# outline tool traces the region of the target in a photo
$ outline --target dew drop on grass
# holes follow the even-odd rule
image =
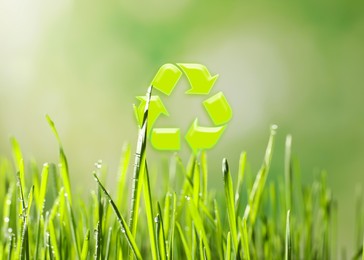
[[[102,160],[98,160],[95,164],[95,166],[97,169],[101,169],[102,167]]]
[[[13,229],[12,231],[12,228],[8,228],[7,232],[8,230],[8,233],[12,233]]]
[[[185,198],[188,202],[191,198],[191,197],[186,195]]]
[[[5,223],[8,223],[10,221],[9,217],[5,217],[4,220]]]
[[[126,232],[124,228],[122,228],[121,231],[123,233],[125,233]]]
[[[11,200],[6,200],[6,204],[9,205],[11,205]]]

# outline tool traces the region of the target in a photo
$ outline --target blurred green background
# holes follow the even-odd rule
[[[213,91],[223,91],[232,107],[234,116],[217,147],[208,153],[212,178],[221,182],[220,163],[222,158],[227,156],[235,172],[240,152],[246,149],[252,173],[256,173],[262,160],[271,124],[276,123],[279,129],[272,174],[277,176],[283,174],[283,152],[285,135],[293,134],[293,153],[300,161],[304,181],[312,180],[314,172],[323,169],[327,170],[330,184],[339,203],[340,245],[352,250],[355,188],[359,184],[364,185],[363,169],[364,147],[364,3],[358,0],[312,1],[291,2],[285,1],[260,1],[251,4],[238,1],[145,1],[135,4],[118,1],[76,1],[0,0],[0,154],[10,156],[9,136],[14,136],[19,140],[28,161],[34,157],[40,163],[58,160],[57,144],[44,118],[48,113],[57,125],[67,154],[76,188],[82,190],[87,182],[93,185],[90,175],[96,161],[102,159],[113,174],[117,170],[122,144],[128,140],[135,147],[137,129],[132,109],[136,95],[143,95],[157,70],[163,63],[194,62],[206,65],[212,74],[220,74]],[[183,93],[189,87],[182,81],[178,90],[165,103],[172,117],[160,120],[161,125],[185,127],[197,116],[208,125],[199,97],[187,97]],[[155,163],[168,157],[171,153],[155,153],[149,147]],[[185,145],[180,154],[186,160],[189,148]]]

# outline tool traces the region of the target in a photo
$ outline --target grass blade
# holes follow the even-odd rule
[[[80,260],[81,256],[81,251],[80,249],[76,223],[72,207],[68,198],[68,194],[66,193],[64,194],[67,211],[67,217],[70,229],[71,229],[71,234],[74,246],[76,250],[77,255]]]
[[[250,260],[250,256],[249,241],[248,232],[247,223],[246,219],[243,218],[239,223],[242,223],[240,227],[241,232],[242,236],[242,244],[244,255],[244,259]]]
[[[158,203],[158,213],[155,219],[156,225],[156,232],[158,243],[158,248],[159,256],[161,260],[166,260],[167,258],[165,244],[166,246],[165,240],[163,224],[162,216],[160,214],[160,207]]]
[[[284,169],[285,175],[285,183],[286,205],[286,211],[291,210],[292,206],[292,170],[291,153],[292,139],[291,135],[286,136],[285,151],[285,171]]]
[[[290,222],[290,212],[288,209],[287,213],[286,226],[285,245],[285,260],[291,260],[292,258],[292,252],[291,239]]]
[[[177,222],[176,221],[176,226],[181,239],[183,248],[186,256],[187,260],[192,260],[192,255],[190,247],[189,247],[186,239],[183,232],[181,227],[179,223]]]
[[[152,86],[148,88],[147,95],[147,99],[145,107],[141,129],[139,130],[138,139],[135,157],[135,160],[133,176],[132,191],[131,206],[129,222],[129,226],[131,233],[135,238],[137,228],[138,214],[142,184],[142,178],[140,178],[140,174],[143,174],[145,169],[146,144],[147,136],[147,132],[148,112],[150,100],[151,100]],[[130,258],[132,258],[132,254],[130,252]]]
[[[235,211],[239,213],[240,197],[243,182],[244,181],[244,177],[246,165],[246,160],[247,156],[246,152],[242,152],[240,155],[239,164],[238,179],[235,194]]]
[[[112,227],[110,227],[108,231],[108,234],[106,244],[106,250],[104,259],[109,259],[110,255],[111,242],[112,234]]]
[[[67,194],[68,195],[68,199],[71,205],[72,205],[72,196],[70,180],[69,175],[68,163],[63,147],[62,143],[57,130],[54,123],[48,114],[47,116],[46,114],[46,119],[58,143],[59,147],[59,155],[60,163],[59,165],[63,183],[64,186]]]
[[[125,220],[121,215],[114,202],[109,194],[99,180],[96,174],[94,174],[94,177],[96,181],[107,198],[109,202],[110,203],[119,223],[121,230],[125,235],[130,246],[134,254],[137,259],[142,259],[140,252],[136,244],[134,237],[131,232]]]
[[[121,160],[120,159],[119,171],[118,186],[117,205],[119,206],[124,205],[123,201],[126,194],[125,189],[126,178],[128,170],[129,162],[130,162],[131,148],[129,144],[124,144],[123,146]]]
[[[154,219],[153,208],[152,200],[151,195],[150,185],[148,168],[146,164],[146,168],[145,166],[146,171],[144,174],[144,183],[143,187],[144,189],[143,193],[144,197],[146,211],[147,221],[148,230],[149,234],[149,238],[151,247],[152,257],[154,260],[158,259],[157,248],[157,246],[155,234],[155,227],[153,219]]]
[[[277,126],[273,125],[271,128],[271,132],[267,147],[263,164],[257,175],[253,185],[252,191],[250,193],[248,201],[248,204],[245,209],[244,214],[244,219],[248,219],[249,216],[251,223],[253,227],[256,219],[261,200],[262,195],[267,177],[272,157],[272,153]]]
[[[237,254],[238,240],[238,236],[236,226],[236,218],[234,202],[234,194],[231,175],[230,176],[229,166],[226,158],[224,158],[222,164],[222,168],[224,183],[224,187],[226,203],[228,214],[228,218],[233,244],[235,254]]]
[[[83,260],[87,260],[89,247],[90,231],[91,230],[87,230],[85,235],[82,247],[81,258],[79,259]]]
[[[227,235],[226,248],[226,253],[225,258],[226,260],[230,260],[231,258],[231,234],[229,231]]]
[[[208,259],[211,259],[211,253],[210,248],[208,242],[207,236],[203,223],[201,216],[198,209],[194,203],[194,202],[189,199],[187,202],[189,210],[189,213],[192,218],[193,221],[198,235],[200,236],[200,239],[202,239],[206,249],[206,254]]]

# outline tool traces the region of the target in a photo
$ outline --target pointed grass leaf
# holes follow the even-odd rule
[[[182,244],[184,251],[185,255],[188,260],[192,260],[192,256],[191,249],[188,244],[181,227],[179,223],[177,221],[176,223],[177,231],[178,231]]]
[[[150,245],[151,245],[152,259],[154,260],[158,259],[157,248],[157,244],[155,234],[155,227],[153,219],[154,218],[153,209],[153,201],[151,195],[149,176],[148,168],[146,163],[144,176],[144,180],[143,191],[144,198],[146,210],[147,223],[149,235]]]
[[[263,192],[266,180],[268,175],[269,169],[271,162],[274,143],[277,127],[276,125],[271,126],[271,131],[263,163],[255,179],[252,190],[249,195],[248,204],[245,209],[244,214],[244,219],[250,219],[252,226],[254,226],[258,212]]]
[[[111,197],[99,180],[96,174],[94,174],[94,177],[96,181],[107,198],[109,202],[110,203],[119,223],[121,231],[125,234],[127,240],[134,254],[137,259],[142,259],[140,252],[140,251],[130,230],[125,220],[120,213]]]
[[[222,164],[222,169],[224,182],[224,186],[226,205],[227,207],[229,224],[232,238],[234,251],[237,253],[238,239],[238,235],[236,225],[236,218],[234,202],[234,194],[231,175],[229,170],[229,166],[226,158],[224,158]]]
[[[86,232],[83,242],[81,254],[81,258],[79,259],[83,260],[87,260],[89,247],[90,233],[90,231],[89,228]]]
[[[70,181],[68,163],[63,147],[60,137],[54,123],[48,114],[47,116],[46,114],[46,119],[58,143],[59,147],[59,158],[60,162],[59,165],[60,171],[62,178],[63,184],[64,186],[69,199],[70,204],[72,205],[72,198],[71,185]]]
[[[149,86],[147,93],[147,99],[144,111],[142,125],[139,131],[138,135],[138,139],[136,151],[133,175],[131,205],[129,221],[129,227],[134,238],[136,235],[137,227],[138,215],[140,200],[143,178],[139,178],[141,174],[144,174],[145,168],[146,145],[147,135],[147,128],[148,118],[149,104],[151,99],[152,87],[153,86]],[[129,259],[132,259],[132,254],[130,251]]]

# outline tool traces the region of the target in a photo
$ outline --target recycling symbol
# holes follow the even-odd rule
[[[202,102],[205,109],[214,126],[200,126],[197,118],[193,121],[184,137],[190,147],[195,154],[199,151],[209,149],[216,145],[232,116],[232,110],[226,98],[222,92],[218,93],[206,99]],[[151,84],[154,88],[166,96],[171,94],[183,74],[187,77],[191,88],[184,93],[190,95],[197,95],[208,96],[213,86],[219,75],[212,76],[204,65],[188,63],[179,63],[177,64],[165,64],[160,67]],[[161,98],[157,95],[152,95],[149,103],[148,122],[148,136],[153,147],[158,150],[179,151],[181,144],[181,132],[179,128],[154,128],[153,126],[157,119],[162,115],[169,116],[169,114],[163,103]],[[147,100],[147,96],[138,96],[137,99],[141,101],[138,107],[134,106],[134,111],[140,128],[142,124],[144,111]]]

